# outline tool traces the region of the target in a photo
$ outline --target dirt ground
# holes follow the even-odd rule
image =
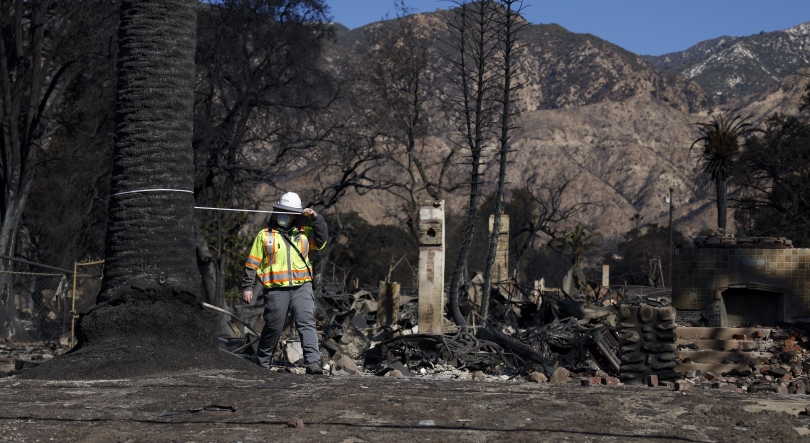
[[[108,380],[70,381],[25,380],[15,377],[0,378],[0,441],[123,442],[147,441],[210,442],[313,441],[333,442],[504,441],[529,442],[666,441],[687,442],[810,441],[810,419],[804,412],[810,396],[770,394],[742,394],[697,388],[684,392],[638,386],[580,386],[579,382],[554,383],[451,381],[365,376],[310,376],[252,370],[192,370],[165,376]],[[212,404],[236,407],[236,411],[207,411],[161,417],[161,413],[199,408]],[[288,427],[288,421],[302,419],[304,428]]]

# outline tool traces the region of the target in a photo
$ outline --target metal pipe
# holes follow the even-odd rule
[[[673,200],[672,196],[673,192],[673,188],[669,188],[669,259],[668,280],[670,284],[670,288],[673,288],[673,269],[674,265],[673,244]]]
[[[260,336],[260,334],[255,331],[249,324],[245,322],[235,315],[225,310],[204,302],[201,304],[205,307],[228,315],[247,328],[256,336]]]
[[[71,348],[73,348],[75,339],[75,321],[77,317],[76,314],[76,306],[75,308],[76,301],[77,271],[78,262],[74,262],[74,264],[72,294],[71,322]]]
[[[57,271],[68,274],[73,274],[75,271],[60,268],[46,265],[18,258],[11,257],[3,255],[0,255],[0,259],[4,259],[17,262],[31,265],[43,268]]]

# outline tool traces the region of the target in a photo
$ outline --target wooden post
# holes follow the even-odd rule
[[[444,246],[445,242],[444,227],[444,201],[426,203],[420,202],[419,239],[420,250],[419,255],[418,324],[419,333],[428,334],[442,334],[442,330],[444,306]]]
[[[377,316],[377,326],[392,326],[398,321],[399,311],[400,284],[396,282],[390,282],[380,281],[379,290]]]
[[[673,253],[674,249],[673,228],[673,199],[672,201],[673,188],[669,188],[669,257],[668,280],[671,289],[673,286],[673,277],[674,257]]]

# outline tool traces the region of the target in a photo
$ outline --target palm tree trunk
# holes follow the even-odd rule
[[[192,192],[193,178],[192,150],[194,57],[195,53],[197,0],[122,0],[120,14],[115,147],[102,290],[90,311],[80,315],[76,327],[77,346],[69,352],[35,368],[30,376],[62,379],[140,376],[196,368],[217,368],[238,367],[246,363],[218,351],[214,315],[200,305],[200,274],[196,266]]]
[[[193,189],[193,154],[192,150],[194,57],[196,41],[196,0],[164,0],[160,1],[126,0],[122,2],[120,16],[116,127],[116,134],[107,237],[105,272],[102,291],[97,301],[103,302],[136,282],[143,289],[166,286],[195,295],[200,294],[199,273],[196,267],[193,218],[194,195],[184,191]],[[119,193],[151,189],[171,189],[175,191]]]
[[[726,227],[727,213],[727,180],[721,179],[715,179],[717,200],[716,201],[717,205],[717,215],[718,229],[725,231]]]
[[[146,372],[179,367],[199,360],[194,353],[216,353],[215,316],[200,306],[201,289],[194,239],[193,195],[190,191],[193,185],[192,113],[197,0],[123,0],[121,6],[120,17],[115,141],[102,290],[93,309],[80,317],[77,327],[78,345],[73,355],[103,353],[102,359],[114,359],[114,366],[132,365]],[[110,354],[109,346],[127,351]],[[132,342],[149,344],[141,347],[130,346]]]

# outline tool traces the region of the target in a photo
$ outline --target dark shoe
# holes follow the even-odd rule
[[[319,365],[316,363],[310,365],[306,367],[306,374],[323,375],[324,373],[323,368]]]
[[[258,358],[255,354],[253,355],[244,355],[243,353],[242,357],[250,362],[255,364],[261,367],[266,369],[270,369],[270,367],[268,366],[262,365]]]
[[[246,360],[250,362],[258,365],[259,363],[257,358],[256,355],[253,354],[249,355],[245,354],[241,354],[241,357]]]

